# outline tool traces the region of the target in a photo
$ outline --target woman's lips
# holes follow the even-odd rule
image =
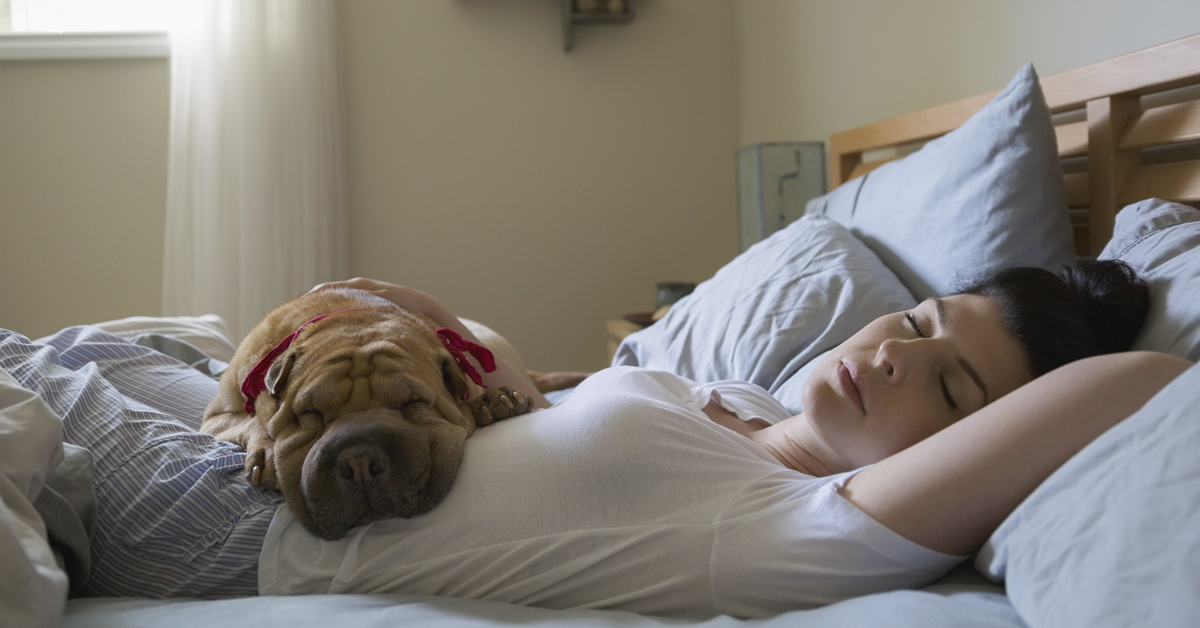
[[[843,361],[839,363],[837,370],[839,381],[844,395],[865,415],[865,404],[862,396],[861,381],[858,376],[857,369],[853,365]]]

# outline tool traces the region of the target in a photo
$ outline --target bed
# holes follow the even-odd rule
[[[1030,65],[1020,70],[1006,89],[836,134],[830,139],[832,192],[811,202],[804,217],[735,258],[650,328],[625,338],[613,363],[668,370],[702,382],[738,378],[762,385],[791,411],[803,410],[798,388],[819,357],[878,315],[910,307],[928,296],[946,293],[978,271],[1020,263],[1057,268],[1078,254],[1122,259],[1142,270],[1151,283],[1151,314],[1135,346],[1200,360],[1200,212],[1193,205],[1200,201],[1200,39],[1200,34],[1042,79]],[[71,584],[65,573],[87,568],[86,509],[69,484],[73,451],[62,452],[54,421],[31,417],[20,375],[0,360],[0,506],[0,569],[6,625],[122,626],[409,625],[489,627],[525,623],[589,626],[1022,626],[1193,625],[1200,607],[1200,367],[1188,370],[1130,418],[1095,441],[1056,472],[1001,525],[978,555],[927,587],[861,596],[814,608],[796,608],[751,619],[728,616],[684,619],[612,609],[528,607],[490,600],[391,594],[255,596],[228,599],[60,598]],[[138,319],[104,323],[105,332],[151,344],[201,371],[216,369],[232,355],[233,343],[217,319]],[[45,495],[56,497],[58,513],[84,530],[83,541],[47,544],[43,524]]]

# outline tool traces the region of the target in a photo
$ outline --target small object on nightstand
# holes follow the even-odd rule
[[[646,327],[656,321],[654,317],[655,312],[640,312],[625,315],[621,318],[629,322],[637,325],[642,328]]]
[[[803,215],[808,200],[825,193],[825,171],[824,144],[820,142],[775,142],[750,145],[737,152],[740,248],[743,252],[757,242],[764,239]]]
[[[682,298],[690,294],[696,287],[696,283],[686,282],[660,282],[656,284],[656,292],[655,307],[659,308],[673,304]]]

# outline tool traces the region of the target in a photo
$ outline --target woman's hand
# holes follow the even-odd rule
[[[412,288],[360,277],[344,281],[323,283],[314,287],[310,292],[338,288],[358,289],[372,293],[393,303],[400,307],[426,315],[442,326],[453,327],[458,320],[442,303],[432,296]]]

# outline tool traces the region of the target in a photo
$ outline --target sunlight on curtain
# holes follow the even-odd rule
[[[212,312],[223,316],[240,339],[272,308],[323,281],[345,278],[346,233],[333,0],[185,0],[172,35],[168,187],[163,289],[163,315],[195,315]]]

